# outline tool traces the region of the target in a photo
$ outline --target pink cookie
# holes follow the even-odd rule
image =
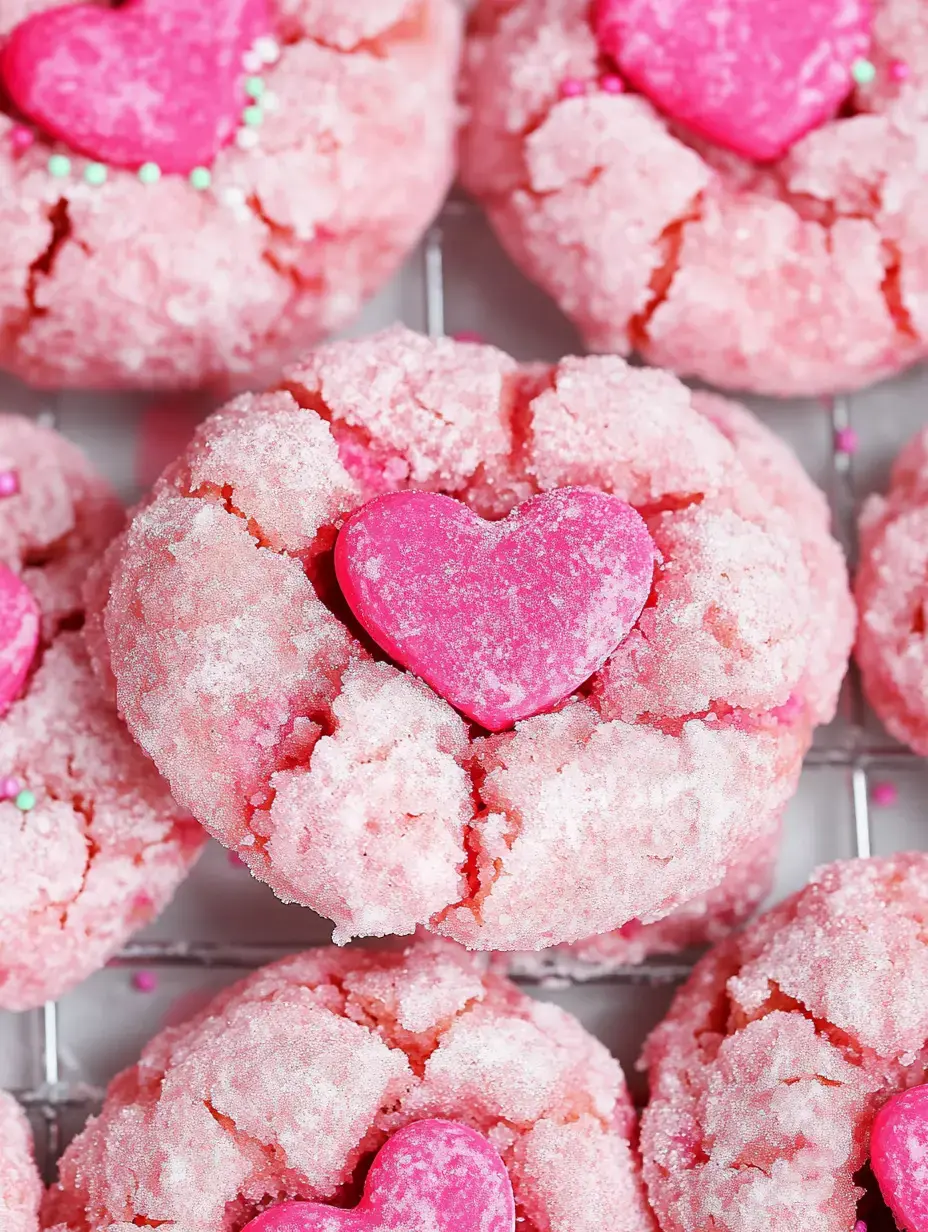
[[[83,620],[82,588],[90,566],[124,519],[115,498],[74,447],[58,436],[19,417],[0,416],[0,472],[16,474],[18,493],[0,498],[0,565],[13,572],[28,589],[41,612],[41,637],[22,689],[0,721],[0,820],[5,856],[0,874],[0,1008],[20,1010],[57,997],[103,965],[124,940],[159,911],[189,868],[202,843],[201,833],[127,735],[96,679],[79,630]]]
[[[457,116],[454,92],[462,20],[455,0],[243,0],[222,4],[222,21],[198,0],[135,0],[120,6],[85,5],[84,17],[62,16],[62,0],[5,0],[0,15],[0,94],[14,96],[27,114],[0,111],[0,366],[35,386],[189,389],[269,378],[307,345],[353,318],[365,299],[384,284],[416,244],[441,203],[452,177]],[[142,42],[146,52],[135,65],[131,54]]]
[[[31,1133],[25,1117],[13,1098],[0,1090],[0,1227],[5,1232],[38,1232],[38,1215],[43,1189],[33,1158],[33,1147]]]
[[[672,377],[611,358],[567,359],[552,369],[525,368],[489,347],[392,330],[366,341],[332,344],[289,371],[275,392],[241,398],[205,422],[180,460],[166,472],[95,580],[93,643],[102,669],[114,675],[119,706],[137,740],[166,775],[178,798],[283,898],[311,906],[335,921],[338,942],[355,935],[409,934],[421,925],[478,949],[531,949],[660,918],[718,885],[737,855],[765,833],[791,793],[814,725],[831,717],[852,634],[853,617],[842,555],[829,535],[827,508],[787,451],[738,407],[689,391]],[[423,489],[464,499],[479,515],[498,517],[537,492],[578,484],[609,491],[642,512],[663,561],[643,614],[607,665],[561,707],[488,739],[424,684],[399,670],[360,638],[334,581],[331,549],[340,523],[369,497],[388,490]]]
[[[928,184],[920,171],[928,145],[928,10],[914,0],[815,0],[815,4],[675,0],[481,0],[472,16],[463,90],[468,119],[462,142],[462,181],[483,204],[509,254],[557,301],[595,351],[639,352],[652,362],[721,386],[784,395],[827,393],[866,385],[928,355]],[[734,127],[748,147],[775,161],[754,161],[712,141],[731,139]],[[598,39],[596,12],[610,7],[619,15],[606,21]],[[776,45],[787,34],[798,36],[787,60]],[[778,123],[791,97],[786,149]],[[760,34],[752,22],[774,22]]]
[[[928,904],[928,855],[921,853],[836,863],[818,871],[810,885],[706,957],[677,996],[668,1016],[647,1041],[644,1056],[652,1094],[642,1122],[641,1146],[650,1203],[662,1232],[749,1232],[815,1228],[817,1232],[850,1232],[858,1218],[883,1228],[877,1212],[883,1207],[875,1184],[859,1171],[867,1161],[874,1114],[894,1092],[925,1081],[928,1046],[928,947],[923,926]]]
[[[619,1066],[577,1021],[556,1006],[534,1002],[457,947],[430,939],[402,953],[317,949],[264,969],[221,995],[187,1024],[164,1032],[145,1048],[140,1063],[112,1082],[101,1114],[68,1149],[42,1212],[42,1229],[64,1232],[166,1225],[195,1232],[241,1229],[276,1203],[298,1201],[355,1207],[373,1158],[396,1133],[431,1120],[450,1121],[477,1133],[506,1168],[522,1232],[651,1232],[632,1141],[636,1121]],[[255,1226],[267,1232],[267,1214]]]
[[[864,505],[860,522],[860,562],[855,584],[860,617],[856,654],[867,698],[893,736],[911,746],[918,753],[928,756],[928,430],[923,431],[906,445],[895,462],[888,496],[871,496]]]

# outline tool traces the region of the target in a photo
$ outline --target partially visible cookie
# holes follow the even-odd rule
[[[0,1090],[0,1228],[5,1232],[37,1232],[39,1207],[43,1189],[34,1161],[31,1133],[25,1117],[15,1100]]]

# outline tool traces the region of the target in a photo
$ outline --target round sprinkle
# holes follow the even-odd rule
[[[242,65],[247,74],[256,74],[260,72],[264,66],[264,62],[261,56],[253,49],[245,53],[242,59]]]
[[[92,186],[101,186],[106,182],[108,173],[106,166],[100,163],[93,162],[88,164],[84,170],[84,178],[87,183]]]
[[[243,128],[236,133],[236,143],[239,148],[243,150],[253,150],[259,143],[259,135],[255,129]]]
[[[852,427],[844,427],[837,432],[835,436],[835,447],[837,451],[842,454],[851,455],[855,454],[859,448],[859,438],[857,433]]]
[[[14,802],[16,808],[23,812],[31,811],[35,806],[37,801],[34,793],[27,789],[22,789],[15,795]]]
[[[189,176],[189,181],[192,187],[200,191],[206,190],[211,186],[212,180],[212,176],[209,170],[204,167],[196,167],[191,172]]]
[[[281,55],[281,49],[276,39],[269,36],[262,36],[257,39],[254,44],[252,49],[261,59],[263,63],[269,65],[277,63]]]
[[[906,81],[909,78],[911,70],[909,64],[902,60],[897,59],[891,62],[889,71],[892,80],[898,83]]]
[[[10,131],[10,141],[15,153],[22,154],[34,144],[36,139],[34,133],[29,129],[21,125],[17,125]]]
[[[0,472],[0,497],[9,497],[18,494],[20,490],[19,478],[17,472],[12,470]]]
[[[161,168],[155,163],[151,162],[147,162],[140,167],[137,174],[140,182],[146,185],[150,185],[156,183],[161,177]]]
[[[137,991],[148,994],[154,992],[158,985],[158,979],[155,972],[142,970],[135,973],[132,978],[132,985]]]
[[[249,127],[258,127],[263,123],[264,117],[264,112],[261,106],[254,105],[246,107],[242,114],[242,119],[244,124]]]
[[[252,99],[260,99],[266,92],[266,84],[263,78],[255,75],[248,78],[245,84],[245,91]]]
[[[261,99],[261,103],[266,113],[272,113],[277,111],[280,106],[280,100],[278,95],[271,90],[267,90]]]
[[[863,58],[859,58],[852,63],[851,72],[852,78],[858,85],[863,86],[869,85],[875,80],[876,74],[876,69],[873,63]]]
[[[578,97],[586,94],[586,87],[584,83],[578,79],[574,78],[567,78],[562,81],[559,88],[560,97],[565,99]]]
[[[625,89],[624,81],[621,77],[615,74],[609,74],[602,77],[600,82],[601,89],[606,93],[615,95],[623,93]]]
[[[895,784],[889,781],[882,781],[874,784],[871,791],[871,797],[874,804],[880,807],[890,807],[897,803],[898,799],[898,790]]]
[[[56,178],[65,178],[71,174],[71,161],[66,155],[56,154],[50,157],[48,161],[47,167],[49,174]]]
[[[22,788],[21,780],[13,776],[8,776],[0,780],[0,799],[7,800],[13,799],[18,795]]]

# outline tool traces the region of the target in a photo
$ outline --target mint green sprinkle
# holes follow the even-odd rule
[[[247,107],[243,112],[242,119],[244,124],[249,127],[258,127],[263,123],[264,117],[264,111],[260,106],[255,105]]]
[[[87,183],[92,186],[101,186],[106,182],[108,173],[106,166],[100,163],[90,163],[85,167],[84,174],[84,178]]]
[[[207,189],[211,186],[212,178],[210,171],[204,167],[196,167],[190,172],[189,181],[192,187],[202,191]]]
[[[48,161],[47,167],[49,174],[56,178],[65,178],[69,176],[71,172],[71,161],[66,155],[56,154],[50,157]]]
[[[137,174],[140,182],[146,185],[150,185],[156,183],[161,177],[161,168],[155,163],[151,162],[147,162],[140,167]]]
[[[246,81],[245,86],[245,90],[249,97],[256,99],[260,99],[266,92],[266,84],[263,78],[259,76],[251,76]]]
[[[851,68],[851,74],[854,80],[858,85],[865,86],[870,84],[875,80],[876,74],[876,68],[873,63],[865,59],[861,58],[854,61]]]
[[[36,796],[31,790],[24,789],[17,794],[14,801],[15,806],[21,811],[26,812],[30,811],[36,806]]]

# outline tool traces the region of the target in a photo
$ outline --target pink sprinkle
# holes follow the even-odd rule
[[[856,431],[850,427],[846,427],[839,430],[835,436],[835,444],[836,450],[840,453],[848,455],[853,455],[858,451],[859,445],[859,437]]]
[[[132,978],[133,987],[138,991],[144,993],[151,993],[156,990],[158,983],[157,975],[151,971],[139,971],[134,974]]]
[[[0,497],[9,497],[18,494],[20,487],[18,475],[15,471],[5,471],[0,473]]]
[[[874,804],[881,807],[888,807],[894,805],[898,800],[898,789],[894,783],[887,781],[883,781],[874,784],[871,793],[871,797]]]
[[[22,787],[21,781],[17,778],[12,776],[8,776],[0,780],[0,799],[6,800],[14,798],[18,795]]]
[[[623,79],[619,76],[615,74],[607,74],[602,77],[600,81],[600,87],[606,93],[615,95],[623,93],[625,89],[625,85]]]
[[[904,82],[909,78],[911,70],[907,62],[900,60],[895,60],[891,62],[889,71],[892,80],[896,82]]]
[[[854,1232],[867,1232],[867,1227],[866,1223],[862,1220],[858,1220],[855,1225]]]
[[[15,154],[20,155],[24,153],[34,144],[36,139],[33,131],[21,125],[17,125],[10,131],[9,139]]]
[[[234,867],[239,868],[247,867],[244,860],[242,858],[237,852],[229,850],[227,854],[229,864]]]
[[[565,99],[579,97],[586,93],[586,84],[577,78],[566,78],[561,83],[559,89],[560,97]]]
[[[463,330],[452,335],[453,340],[460,343],[485,344],[486,338],[477,331]]]

